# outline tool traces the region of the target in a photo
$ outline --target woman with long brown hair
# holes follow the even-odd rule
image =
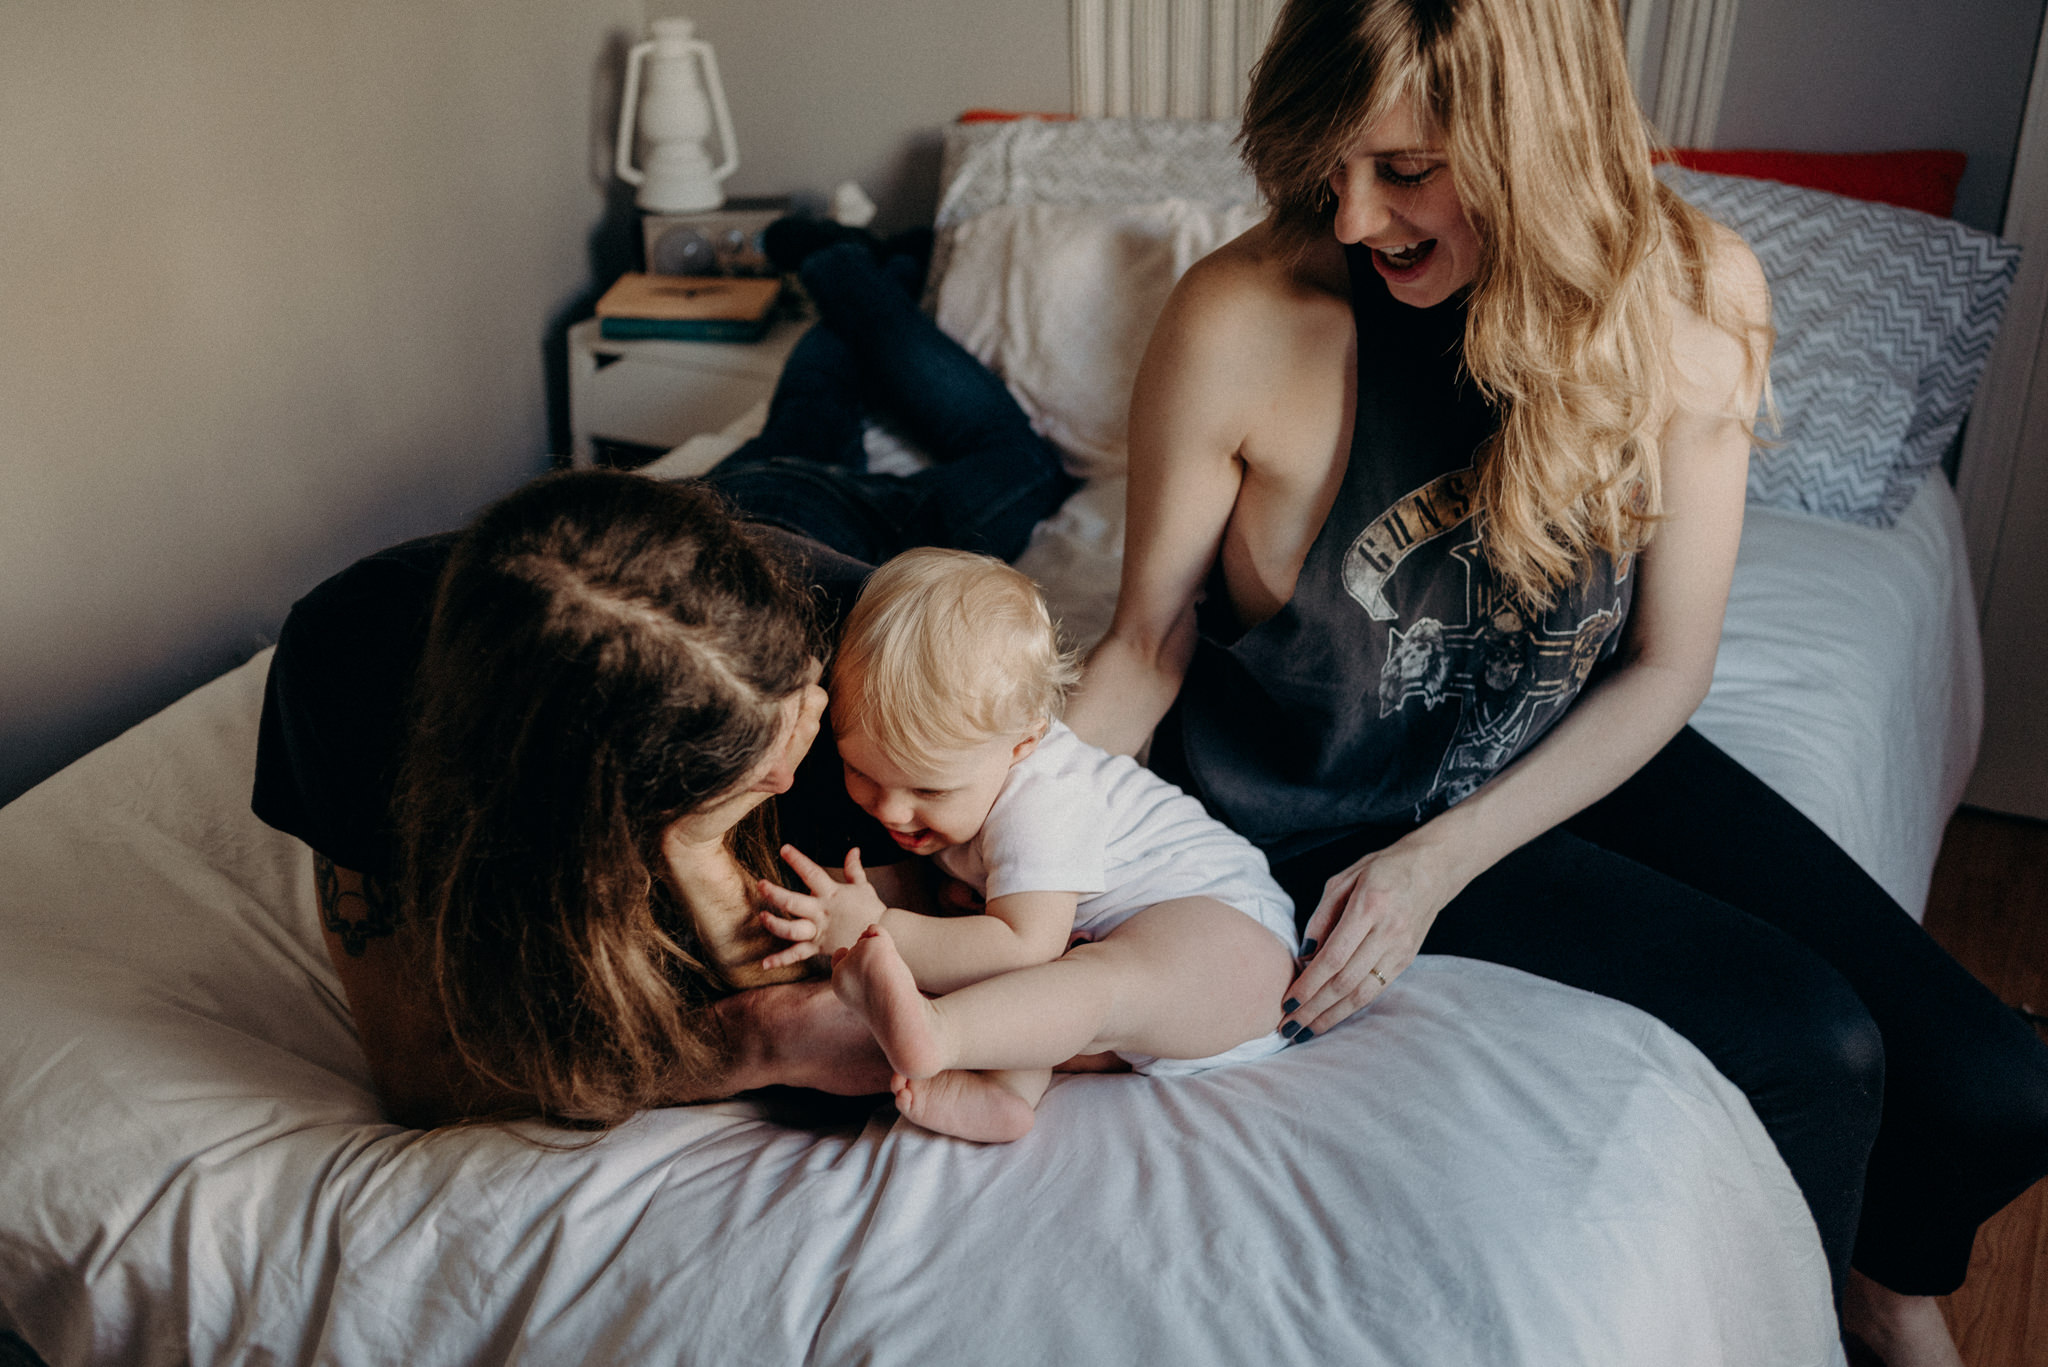
[[[1896,1366],[1956,1360],[1933,1296],[1960,1284],[1977,1224],[2048,1170],[2048,1051],[1802,815],[1685,725],[1709,683],[1741,527],[1746,465],[1771,340],[1767,290],[1749,250],[1655,181],[1651,137],[1631,94],[1613,0],[1290,0],[1253,75],[1241,145],[1272,210],[1267,222],[1192,268],[1159,320],[1133,396],[1127,553],[1116,619],[1091,661],[1070,722],[1086,739],[1131,753],[1151,738],[1152,762],[1267,850],[1315,945],[1283,1003],[1285,1033],[1311,1040],[1368,1004],[1422,951],[1487,958],[1635,1004],[1683,1033],[1749,1095],[1814,1212],[1848,1324]]]
[[[860,844],[872,865],[902,854],[848,799],[830,737],[815,747],[824,695],[817,682],[835,627],[874,561],[928,543],[1013,557],[1073,485],[1000,382],[916,308],[913,262],[845,245],[809,254],[797,270],[821,317],[778,386],[766,434],[702,482],[676,486],[605,470],[550,476],[509,495],[458,536],[433,537],[372,555],[319,586],[287,618],[270,671],[253,804],[259,817],[310,844],[326,939],[387,1114],[412,1124],[514,1114],[600,1127],[647,1108],[779,1083],[853,1093],[887,1090],[888,1071],[864,1028],[816,983],[780,983],[757,963],[777,946],[755,923],[757,883],[776,877],[778,840],[836,853]],[[917,433],[937,465],[911,478],[866,472],[858,449],[862,416],[878,406]],[[894,898],[916,895],[876,867]]]
[[[426,1125],[466,1117],[530,1115],[586,1126],[611,1125],[642,1109],[778,1081],[862,1091],[882,1083],[852,1029],[817,1037],[836,1014],[809,989],[733,995],[779,981],[754,966],[775,944],[753,925],[752,880],[774,873],[771,797],[798,789],[790,824],[825,843],[861,840],[860,814],[842,799],[829,749],[800,785],[797,773],[820,727],[825,627],[867,569],[799,538],[739,522],[714,492],[610,471],[540,479],[499,501],[463,533],[413,542],[365,559],[307,595],[288,618],[268,682],[254,803],[258,815],[312,845],[322,924],[380,1095],[393,1119]]]

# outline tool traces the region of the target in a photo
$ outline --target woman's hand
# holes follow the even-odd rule
[[[771,970],[851,947],[868,928],[880,920],[887,908],[867,878],[857,846],[848,850],[843,866],[844,878],[840,879],[787,844],[781,850],[782,857],[811,890],[808,896],[763,880],[758,884],[759,895],[775,909],[759,912],[759,922],[768,932],[790,943],[789,947],[761,960],[761,967]]]
[[[715,1007],[739,1047],[739,1056],[717,1095],[726,1095],[773,1085],[806,1088],[847,1096],[887,1093],[892,1071],[864,1020],[839,1001],[828,983],[820,981],[760,988],[725,999]],[[685,1094],[676,1099],[685,1102],[712,1098]]]
[[[1436,916],[1461,887],[1438,852],[1409,838],[1366,856],[1330,878],[1315,911],[1307,923],[1304,945],[1305,966],[1287,992],[1281,1031],[1297,1042],[1325,1032],[1371,1002],[1415,957]]]

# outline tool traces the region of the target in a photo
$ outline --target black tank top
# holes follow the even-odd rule
[[[1180,698],[1187,774],[1216,815],[1282,859],[1363,825],[1426,820],[1469,794],[1545,733],[1574,701],[1595,664],[1615,650],[1632,592],[1631,566],[1597,555],[1584,579],[1538,616],[1516,606],[1481,553],[1472,517],[1475,455],[1498,428],[1498,415],[1462,373],[1463,296],[1426,310],[1393,301],[1366,252],[1348,249],[1360,376],[1348,466],[1332,509],[1309,551],[1292,599],[1274,617],[1239,635],[1218,574],[1199,613],[1203,634]]]

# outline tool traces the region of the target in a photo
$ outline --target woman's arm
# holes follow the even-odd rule
[[[865,1021],[839,1000],[826,980],[748,990],[726,999],[715,1007],[738,1051],[732,1068],[712,1092],[680,1086],[671,1100],[680,1105],[772,1086],[798,1087],[854,1097],[889,1092],[892,1071]]]
[[[1065,720],[1080,737],[1114,753],[1133,755],[1142,748],[1178,693],[1196,642],[1193,605],[1218,552],[1244,477],[1240,451],[1249,425],[1241,393],[1244,359],[1230,342],[1233,316],[1244,311],[1235,298],[1242,284],[1204,263],[1191,270],[1172,294],[1153,333],[1138,373],[1131,403],[1125,549],[1119,595],[1111,627],[1089,658],[1083,682],[1068,705]]]
[[[1303,256],[1277,246],[1263,225],[1196,263],[1177,285],[1156,326],[1138,374],[1131,403],[1125,552],[1119,598],[1111,628],[1092,656],[1066,720],[1081,737],[1116,753],[1136,754],[1177,695],[1195,647],[1194,604],[1219,556],[1229,574],[1234,605],[1253,616],[1269,615],[1287,601],[1309,543],[1341,480],[1348,428],[1346,400],[1355,379],[1355,334],[1344,257],[1333,240],[1327,252]]]
[[[1513,850],[1611,792],[1647,762],[1686,723],[1709,687],[1740,536],[1749,445],[1745,421],[1755,411],[1765,360],[1719,329],[1687,313],[1674,328],[1674,412],[1661,433],[1664,516],[1651,545],[1637,558],[1634,604],[1616,667],[1585,693],[1548,735],[1465,800],[1403,839],[1332,877],[1305,931],[1319,947],[1288,992],[1288,1020],[1317,1033],[1327,1029],[1365,1005],[1411,961],[1439,911],[1476,876]],[[1713,257],[1718,287],[1743,317],[1759,322],[1768,316],[1767,293],[1754,259],[1732,234],[1724,234]]]
[[[467,1067],[433,1004],[432,989],[403,952],[394,908],[380,882],[314,854],[315,889],[326,951],[338,974],[371,1074],[372,1083],[386,1115],[397,1124],[427,1129],[463,1118],[532,1107],[530,1101],[481,1080]]]

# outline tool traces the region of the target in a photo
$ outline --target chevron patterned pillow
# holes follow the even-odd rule
[[[1697,172],[1666,164],[1657,173],[1683,197],[1739,233],[1754,250],[1772,291],[1777,343],[1770,371],[1781,423],[1774,441],[1751,457],[1748,501],[1879,527],[1892,526],[1956,437],[1999,325],[2019,258],[2019,247],[1951,220],[1779,183]]]

